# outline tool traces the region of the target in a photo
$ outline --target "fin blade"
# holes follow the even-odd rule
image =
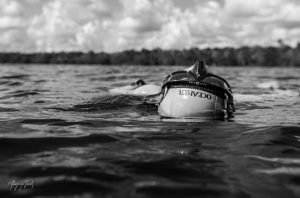
[[[207,67],[204,61],[201,61],[197,60],[194,65],[193,65],[190,67],[186,69],[186,71],[190,71],[197,75],[203,76],[207,75],[208,71]]]

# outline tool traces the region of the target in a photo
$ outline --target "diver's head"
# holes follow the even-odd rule
[[[173,72],[167,76],[162,87],[163,97],[158,110],[159,114],[164,117],[174,117],[187,118],[207,116],[209,117],[219,115],[223,116],[228,106],[226,101],[232,98],[230,85],[222,78],[216,75],[209,73],[206,64],[202,61],[196,61],[196,63],[185,70]]]
[[[146,84],[144,80],[140,79],[136,81],[132,83],[131,82],[131,86],[138,86],[138,87]]]
[[[204,79],[208,74],[208,70],[206,64],[205,65],[204,61],[196,61],[195,64],[184,70],[178,71],[176,71],[172,73],[167,76],[164,82],[171,81],[200,81]]]

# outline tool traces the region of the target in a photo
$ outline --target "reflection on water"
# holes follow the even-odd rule
[[[109,88],[127,85],[140,78],[158,85],[167,73],[184,67],[143,67],[131,66],[127,67],[81,66],[19,66],[1,65],[0,81],[0,197],[47,197],[51,196],[120,197],[300,197],[300,147],[299,122],[300,106],[298,86],[300,82],[299,69],[231,68],[211,68],[218,74],[229,80],[234,89],[237,111],[232,121],[209,120],[162,120],[157,113],[157,106],[143,105],[139,97],[118,96],[114,103],[106,103]],[[21,183],[32,182],[32,188],[19,188],[12,190],[8,184],[12,181]]]

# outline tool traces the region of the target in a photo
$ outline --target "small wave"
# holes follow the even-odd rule
[[[127,76],[129,75],[119,74],[111,74],[113,75],[108,75],[100,77],[94,77],[90,78],[90,81],[109,81],[122,80],[131,79]]]
[[[0,85],[5,85],[11,83],[11,81],[0,81]]]
[[[277,81],[266,81],[268,82],[264,82],[257,85],[258,88],[269,89],[277,89],[281,86],[279,86],[279,82]]]
[[[290,158],[270,158],[259,156],[253,155],[249,155],[244,157],[252,158],[268,162],[270,162],[282,164],[293,164],[300,165],[300,159]]]
[[[293,97],[297,97],[299,96],[299,92],[294,90],[287,90],[277,89],[270,93],[266,94],[258,94],[260,93],[255,94],[251,94],[235,93],[234,96],[235,100],[239,102],[248,101],[264,101],[267,99],[269,99],[274,100],[278,98]]]
[[[106,182],[121,182],[126,180],[130,178],[120,175],[116,173],[111,173],[114,171],[102,169],[101,167],[86,166],[78,167],[72,167],[56,166],[54,167],[31,167],[24,170],[18,171],[13,173],[15,176],[28,178],[28,177],[32,178],[39,177],[51,177],[55,176],[62,175],[70,177],[80,177],[81,179],[85,178],[86,179],[91,179]]]
[[[272,175],[284,174],[291,175],[300,175],[300,168],[298,167],[279,167],[281,168],[269,169],[259,169],[254,172],[261,173]]]
[[[0,107],[0,112],[12,112],[21,111],[19,109],[13,108],[4,108]]]
[[[12,82],[6,85],[11,86],[19,86],[23,85],[23,83],[17,82]]]
[[[20,123],[25,124],[50,124],[58,122],[65,122],[65,120],[61,119],[25,119],[21,121],[20,122]]]
[[[236,106],[236,108],[240,110],[241,111],[246,110],[261,109],[271,109],[274,107],[265,106],[261,106],[254,103],[248,102],[244,102],[242,103],[238,103]]]
[[[92,123],[85,121],[69,122],[62,119],[26,119],[21,121],[20,122],[20,123],[25,124],[31,124],[42,125],[46,124],[56,126],[70,126],[74,125],[87,126],[93,126],[93,123]]]
[[[5,81],[0,81],[0,85],[14,86],[19,86],[23,84],[20,82]]]
[[[98,196],[102,195],[102,196],[108,193],[110,193],[114,190],[111,186],[107,186],[102,184],[99,182],[77,178],[76,181],[74,177],[70,178],[64,177],[62,178],[52,178],[45,182],[41,182],[35,186],[36,190],[29,191],[24,195],[28,195],[25,197],[43,197],[56,196],[60,197],[69,195],[67,196],[77,195],[74,197],[78,197],[78,195],[82,194],[93,193],[97,193]]]
[[[177,185],[171,184],[173,185],[165,185],[147,186],[137,187],[137,192],[143,193],[148,195],[151,197],[197,197],[200,195],[206,197],[231,197],[229,192],[224,188],[216,187],[215,185],[215,188],[207,186],[195,185],[196,186],[190,185],[189,186],[183,185]]]
[[[195,164],[195,163],[199,164],[199,167],[208,163],[213,164],[217,167],[222,166],[222,161],[217,160],[213,159],[206,159],[202,158],[198,159],[191,157],[188,156],[184,157],[172,157],[166,158],[162,160],[152,161],[147,160],[143,162],[139,161],[135,161],[129,162],[130,161],[120,162],[117,163],[125,164],[123,166],[130,169],[132,173],[137,173],[137,174],[141,173],[145,175],[154,175],[158,177],[164,177],[174,181],[182,181],[197,180],[201,181],[206,179],[204,178],[210,178],[211,181],[215,181],[217,183],[222,183],[221,179],[211,174],[211,170],[207,171],[205,166],[196,170],[194,169],[190,169],[187,164],[191,163]]]
[[[299,80],[300,78],[300,77],[292,76],[282,76],[280,77],[274,77],[278,80]]]
[[[280,129],[281,133],[277,138],[270,141],[270,142],[272,145],[283,146],[288,146],[290,149],[293,148],[299,149],[300,147],[300,143],[299,132],[300,127],[284,127]]]
[[[0,77],[0,79],[25,79],[31,76],[24,74],[17,74],[19,75],[14,75],[4,76]]]
[[[136,105],[140,104],[144,102],[144,97],[131,95],[106,95],[108,96],[104,96],[92,99],[91,101],[87,102],[88,106],[90,104],[117,104],[132,105]]]
[[[43,104],[47,101],[42,100],[38,100],[33,103],[37,104]]]
[[[42,83],[48,82],[45,80],[34,80],[36,81],[32,81],[37,84]]]
[[[38,95],[39,93],[35,91],[18,90],[18,91],[11,92],[7,95],[9,96],[6,96],[7,98],[12,97],[25,97],[34,95]]]
[[[145,110],[153,109],[157,110],[157,106],[152,104],[144,104],[145,98],[141,96],[125,95],[108,95],[106,96],[98,97],[84,103],[75,105],[71,108],[65,109],[62,108],[61,110],[74,111],[91,111],[112,110],[117,110],[125,108],[133,108],[137,109],[142,108],[146,108]]]
[[[108,135],[98,134],[93,134],[89,135],[73,137],[50,137],[28,138],[0,138],[0,154],[4,156],[6,155],[10,156],[19,154],[23,155],[25,153],[40,152],[46,150],[53,150],[58,148],[71,147],[77,147],[91,144],[106,143],[114,142],[118,140],[114,137]]]

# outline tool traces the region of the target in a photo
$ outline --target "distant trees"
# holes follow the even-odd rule
[[[196,59],[205,60],[207,64],[212,65],[235,66],[300,66],[300,43],[294,48],[287,46],[280,42],[279,47],[259,47],[261,46],[233,48],[229,47],[225,48],[212,48],[202,49],[194,48],[183,50],[163,50],[158,48],[151,50],[143,49],[139,51],[134,50],[130,50],[114,53],[107,53],[101,52],[97,53],[90,51],[86,53],[80,52],[31,53],[20,53],[6,52],[0,53],[0,63],[19,63],[42,64],[88,64],[111,65],[190,65],[194,63]]]

